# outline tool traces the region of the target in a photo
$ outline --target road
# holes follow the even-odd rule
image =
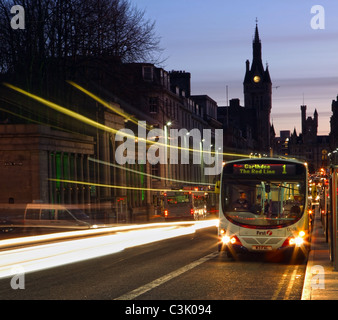
[[[271,300],[277,299],[300,300],[306,264],[301,261],[291,263],[287,261],[275,261],[260,255],[241,256],[235,261],[230,260],[225,254],[217,252],[216,241],[216,227],[199,230],[195,233],[144,245],[125,249],[119,252],[87,260],[40,271],[24,274],[24,289],[11,289],[11,278],[0,279],[0,300],[29,299],[48,299],[67,300],[71,299],[110,300],[222,300],[256,299]]]

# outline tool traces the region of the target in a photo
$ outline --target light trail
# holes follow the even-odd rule
[[[117,233],[108,235],[104,235],[82,239],[71,240],[54,243],[37,245],[18,249],[8,250],[0,252],[0,278],[12,277],[17,269],[26,272],[34,272],[59,266],[92,259],[119,252],[127,248],[138,246],[194,233],[196,230],[217,225],[218,220],[207,220],[178,223],[168,223],[156,224],[158,228],[144,229],[155,224],[141,225],[138,230],[122,231],[122,229],[116,228]],[[83,231],[73,232],[83,235]],[[55,235],[49,235],[50,238]]]
[[[141,187],[137,187],[125,186],[117,185],[103,184],[91,182],[79,181],[63,179],[48,178],[49,181],[60,182],[64,183],[77,184],[93,186],[99,187],[103,187],[115,189],[124,189],[140,191],[146,191],[167,192],[173,191],[177,192],[187,192],[187,190],[183,190],[163,189],[149,188]],[[206,192],[211,193],[215,193],[215,191],[199,191],[201,190],[195,191],[191,190],[192,192],[197,193],[204,193]]]
[[[92,229],[81,230],[61,232],[51,234],[31,236],[15,238],[0,240],[0,249],[13,246],[24,245],[46,241],[60,240],[62,239],[74,237],[92,236],[105,234],[115,232],[129,231],[134,230],[167,226],[178,226],[176,225],[185,226],[190,225],[194,222],[190,221],[184,221],[180,222],[169,222],[163,223],[163,222],[143,224],[117,225],[119,226],[109,225],[98,225],[98,228]],[[208,220],[203,222],[204,225],[208,223],[213,224],[218,223],[218,220]],[[197,228],[200,222],[195,222]]]
[[[63,128],[60,127],[55,125],[43,122],[36,120],[33,119],[8,110],[0,107],[0,110],[19,118],[23,119],[29,122],[34,123],[41,125],[48,126],[58,130],[74,134],[76,134],[76,132]]]
[[[59,112],[69,116],[82,122],[89,125],[104,131],[110,132],[116,134],[118,134],[132,138],[135,138],[135,136],[128,135],[127,133],[123,133],[118,130],[111,128],[82,115],[68,109],[57,104],[40,97],[36,95],[30,93],[24,90],[10,84],[6,83],[4,83],[4,85],[11,89],[31,98]]]
[[[146,139],[133,135],[128,134],[102,124],[82,115],[68,109],[38,96],[30,93],[20,88],[15,86],[8,83],[2,83],[7,87],[41,103],[55,110],[89,125],[101,130],[119,135],[130,138],[136,140],[144,141],[149,144],[154,144],[154,145],[172,149],[176,149],[184,151],[204,153],[214,155],[231,156],[244,158],[248,158],[251,156],[249,155],[230,153],[219,153],[218,151],[204,150],[197,150],[189,148],[174,146],[170,144],[165,143],[161,143],[158,141],[154,141]]]
[[[96,95],[79,85],[72,81],[66,81],[74,87],[87,95],[96,101],[117,114],[121,116],[127,120],[130,121],[135,124],[140,125],[138,122],[138,119],[137,119],[131,115],[123,111],[117,103],[109,103],[105,101]],[[142,126],[144,127],[151,128],[148,126]]]
[[[196,182],[192,182],[183,180],[179,180],[170,178],[167,178],[150,174],[139,171],[133,169],[127,168],[123,166],[115,164],[100,160],[92,158],[93,157],[88,157],[88,160],[94,162],[101,164],[118,168],[122,170],[123,170],[150,177],[157,179],[168,181],[181,183],[186,184],[201,185],[210,186],[215,184],[210,183]]]

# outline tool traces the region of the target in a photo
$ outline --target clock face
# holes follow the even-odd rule
[[[253,80],[255,83],[259,83],[261,79],[260,77],[256,75],[257,76],[254,76]]]

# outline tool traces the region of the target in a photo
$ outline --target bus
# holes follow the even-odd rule
[[[183,190],[181,191],[170,191],[163,194],[163,214],[166,221],[173,220],[198,220],[206,218],[207,208],[207,193],[200,191],[195,191]]]
[[[253,158],[227,162],[223,167],[220,190],[218,245],[219,251],[226,250],[228,257],[235,258],[238,253],[253,252],[294,252],[298,255],[305,257],[310,249],[311,225],[308,212],[308,170],[306,164],[299,161],[270,158]]]

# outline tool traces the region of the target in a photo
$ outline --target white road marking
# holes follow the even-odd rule
[[[294,267],[292,266],[287,266],[285,271],[271,299],[273,300],[277,300],[279,295],[284,287],[287,283],[287,287],[284,295],[283,300],[287,300],[289,297],[294,284],[297,278],[297,273],[299,266]],[[292,273],[290,277],[290,273],[293,268],[294,268],[293,272]]]
[[[129,292],[119,297],[114,299],[115,300],[130,300],[134,299],[143,294],[159,286],[172,279],[177,277],[186,272],[200,265],[209,260],[214,258],[219,255],[219,252],[215,252],[206,256],[174,271],[151,282],[147,284]]]
[[[288,285],[284,298],[284,300],[288,300],[292,289],[296,279],[296,276],[298,269],[299,266],[297,266],[293,272],[291,276],[291,278]]]
[[[288,266],[287,266],[285,271],[272,297],[271,300],[277,300],[278,296],[282,289],[282,288],[287,280],[288,275],[289,271],[292,267]]]

